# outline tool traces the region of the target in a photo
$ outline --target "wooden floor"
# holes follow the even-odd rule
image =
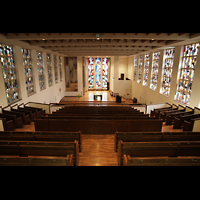
[[[79,166],[117,166],[117,154],[114,150],[114,134],[112,135],[91,135],[83,134],[82,137],[82,152],[79,153]],[[82,101],[91,101],[92,104],[92,102],[91,98],[93,98],[93,94],[100,94],[104,95],[103,97],[103,101],[111,101],[115,102],[115,97],[111,97],[108,91],[102,91],[94,92],[96,91],[92,91],[90,92],[86,92],[86,96],[85,94],[79,101],[77,97],[65,97],[61,100],[64,101],[73,101],[77,103]],[[162,132],[168,131],[171,132],[175,132],[182,131],[182,129],[173,129],[172,126],[173,125],[167,126],[163,122]],[[16,131],[35,131],[34,122],[32,122],[31,125],[24,125],[23,129],[16,129]],[[122,98],[122,102],[123,101],[127,103],[132,103],[132,100],[126,100]]]

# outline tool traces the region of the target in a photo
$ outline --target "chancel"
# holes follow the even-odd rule
[[[200,79],[200,57],[199,53],[200,39],[200,33],[0,33],[0,143],[0,166],[200,166],[200,95],[199,91]]]

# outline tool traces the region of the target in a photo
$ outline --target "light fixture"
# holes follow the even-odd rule
[[[41,39],[44,40],[46,39]]]
[[[150,39],[153,40],[155,39]]]

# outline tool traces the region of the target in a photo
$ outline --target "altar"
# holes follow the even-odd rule
[[[94,94],[94,100],[101,101],[102,101],[102,95],[100,94]]]

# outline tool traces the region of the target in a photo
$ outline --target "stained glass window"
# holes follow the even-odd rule
[[[156,52],[154,53],[153,54],[152,68],[151,73],[151,80],[150,87],[152,90],[156,90],[157,89],[157,85],[158,77],[159,66],[160,52]]]
[[[108,76],[108,58],[102,58],[102,88],[107,88]]]
[[[193,79],[194,77],[195,67],[197,63],[197,57],[199,50],[199,43],[193,43],[195,44],[186,45],[184,46],[182,54],[182,61],[181,66],[179,70],[179,78],[177,87],[177,91],[175,97],[175,99],[182,103],[187,104],[189,103],[189,99],[191,95]]]
[[[146,86],[148,85],[148,80],[149,66],[150,54],[146,54],[144,60],[144,72],[143,81],[143,85]]]
[[[22,48],[23,63],[24,69],[25,78],[26,86],[27,95],[29,96],[35,93],[34,88],[33,77],[32,66],[31,57],[31,53],[29,49],[24,49]]]
[[[143,60],[143,55],[140,55],[139,60],[138,74],[138,81],[136,82],[141,83],[142,76],[142,72]]]
[[[58,83],[58,68],[57,61],[57,57],[58,56],[54,55],[54,67],[55,79],[55,83]]]
[[[88,58],[88,82],[89,88],[94,88],[94,58]]]
[[[59,63],[60,77],[60,82],[63,80],[62,75],[62,58],[63,57],[59,56]]]
[[[19,98],[18,87],[16,74],[16,70],[14,65],[13,50],[12,46],[7,45],[3,44],[0,44],[0,54],[2,69],[5,86],[6,93],[8,104],[12,103],[18,100]]]
[[[48,77],[48,81],[49,87],[53,85],[52,69],[51,55],[52,54],[47,54],[47,63]]]
[[[44,71],[44,67],[43,56],[41,52],[36,51],[37,63],[38,68],[39,80],[39,84],[40,90],[46,89],[45,88],[45,82]]]
[[[137,56],[135,56],[134,59],[134,80],[138,79],[137,78]]]
[[[97,88],[101,88],[101,58],[95,58],[95,87]]]
[[[173,65],[175,49],[173,48],[169,49],[168,49],[164,51],[164,59],[162,73],[162,78],[161,82],[162,84],[161,88],[160,93],[166,96],[169,96],[171,83],[172,73],[173,69]]]

